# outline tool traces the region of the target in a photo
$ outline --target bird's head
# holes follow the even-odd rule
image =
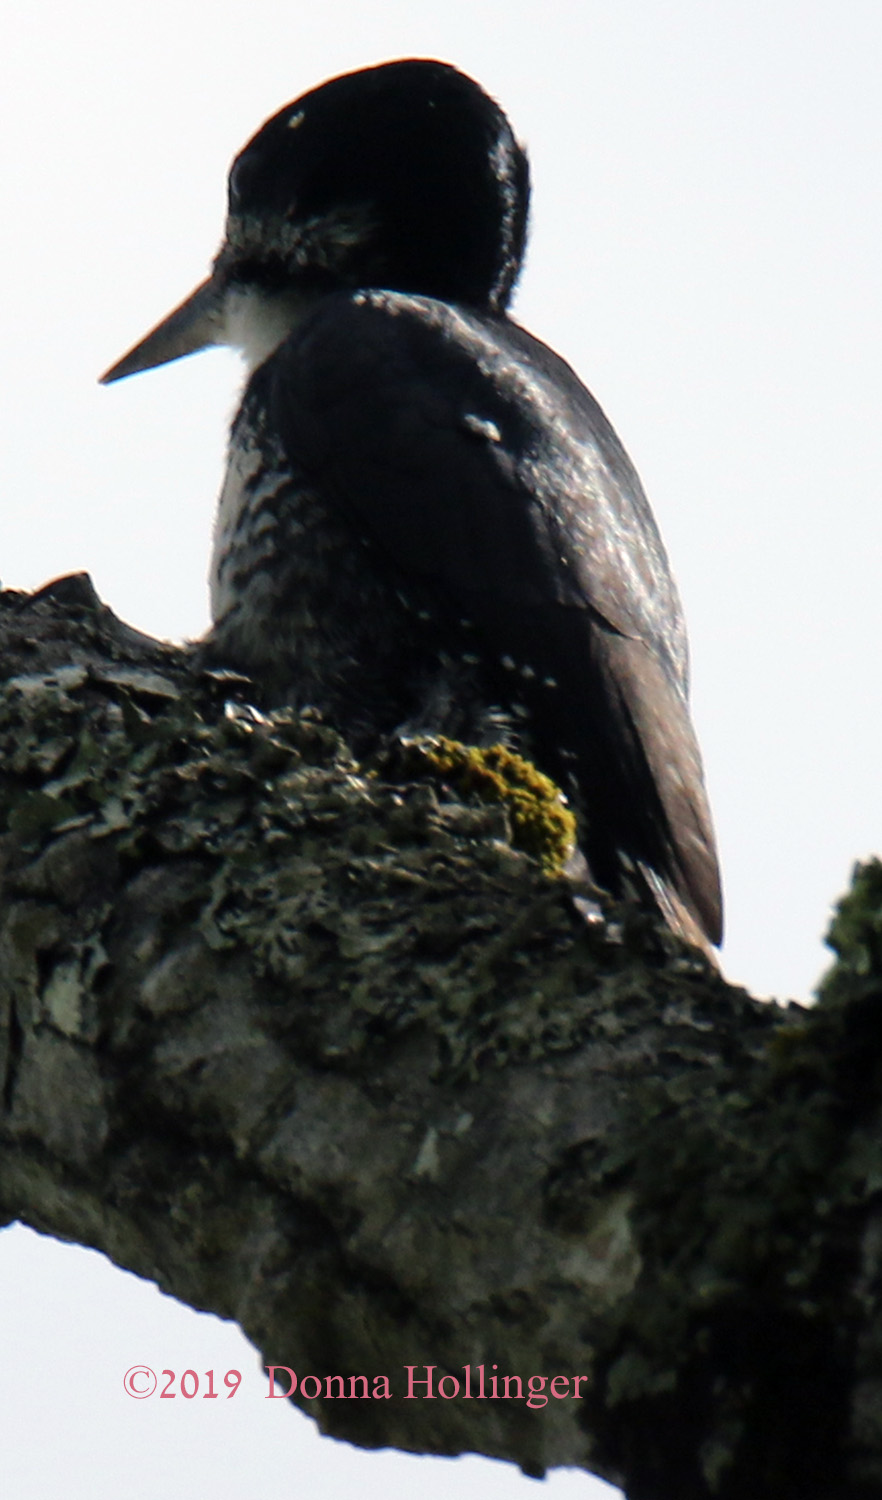
[[[297,99],[268,120],[234,161],[230,172],[226,232],[209,279],[101,378],[107,383],[217,343],[239,346],[253,367],[269,355],[317,297],[340,288],[376,288],[417,293],[501,314],[508,302],[523,259],[529,194],[527,161],[502,110],[477,84],[450,65],[413,58],[338,76]]]

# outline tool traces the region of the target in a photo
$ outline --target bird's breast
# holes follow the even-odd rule
[[[248,389],[231,433],[227,470],[218,505],[210,579],[213,648],[223,660],[253,676],[273,699],[318,708],[357,744],[422,716],[424,694],[438,692],[439,648],[444,641],[412,589],[409,597],[392,571],[336,505],[322,492],[321,475],[306,475],[284,451],[268,419],[259,371]]]

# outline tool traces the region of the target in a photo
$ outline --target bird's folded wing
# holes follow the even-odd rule
[[[622,825],[637,830],[628,853],[638,863],[643,856],[687,901],[713,942],[720,936],[720,895],[713,836],[697,747],[688,712],[685,632],[665,553],[636,473],[600,409],[563,360],[514,325],[422,298],[384,292],[328,297],[274,356],[269,415],[291,459],[337,503],[386,562],[404,593],[410,585],[426,590],[454,622],[467,616],[487,652],[555,681],[565,702],[572,733],[588,745],[587,762],[607,784],[600,793],[634,802]]]

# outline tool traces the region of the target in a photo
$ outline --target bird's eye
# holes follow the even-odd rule
[[[242,183],[241,162],[236,162],[230,171],[228,183],[228,199],[231,209],[239,206],[242,196]]]
[[[256,152],[245,152],[233,164],[230,171],[228,189],[229,204],[232,209],[239,208],[252,189],[259,169],[259,159]]]

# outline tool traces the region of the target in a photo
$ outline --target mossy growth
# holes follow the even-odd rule
[[[822,1002],[833,1003],[868,992],[878,993],[882,977],[882,860],[871,859],[865,863],[855,865],[852,874],[852,888],[839,902],[826,942],[836,955],[838,961],[821,983],[819,995]]]
[[[473,798],[502,806],[508,815],[513,846],[533,857],[549,876],[559,875],[573,852],[576,840],[576,820],[559,788],[529,761],[500,744],[480,748],[443,737],[428,737],[402,744],[400,759],[396,757],[400,770],[411,779],[429,777],[449,786],[463,799]]]

